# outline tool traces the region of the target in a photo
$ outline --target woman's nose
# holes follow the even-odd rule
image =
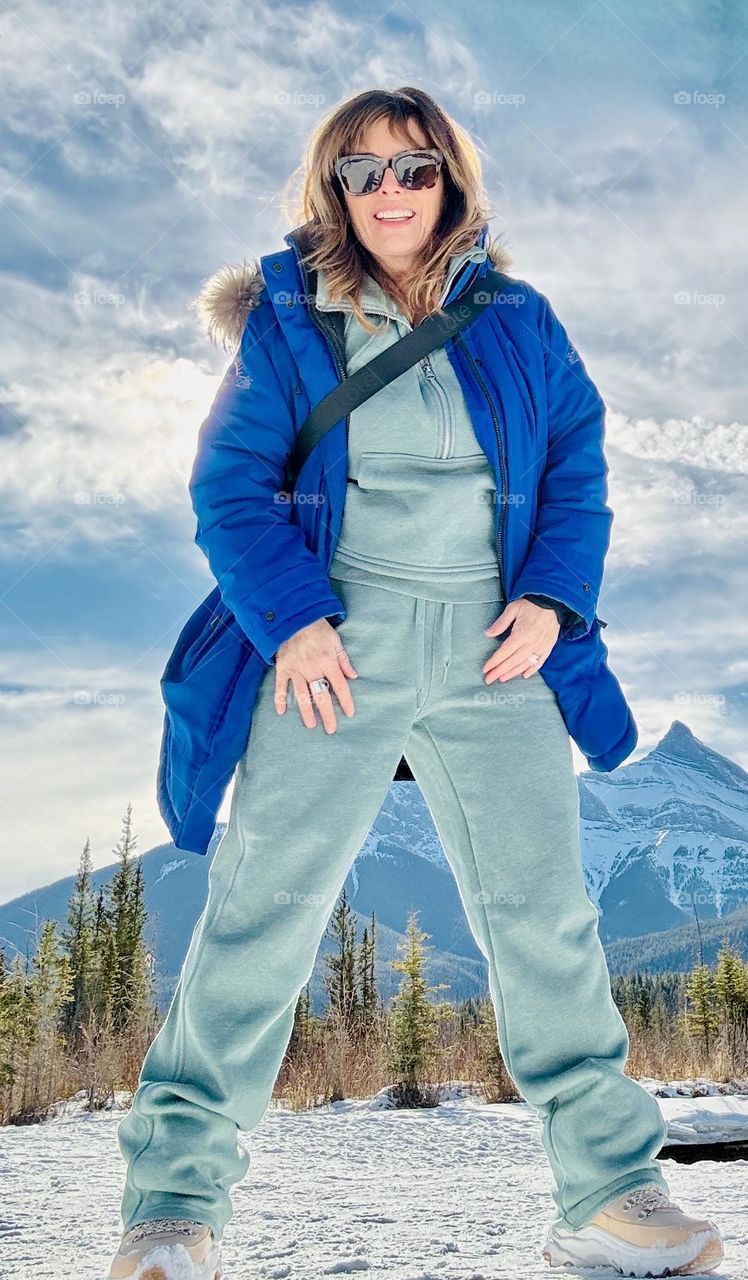
[[[383,175],[382,181],[380,189],[380,193],[388,194],[405,189],[401,187],[391,166],[388,166]]]

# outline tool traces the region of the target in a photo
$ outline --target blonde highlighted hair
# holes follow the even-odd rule
[[[293,221],[306,223],[311,245],[302,258],[311,269],[324,270],[330,297],[350,302],[357,320],[370,333],[380,328],[365,316],[359,301],[364,272],[368,272],[389,294],[407,317],[438,312],[449,257],[474,247],[487,218],[479,153],[467,132],[443,110],[431,96],[420,89],[408,86],[393,90],[368,89],[345,100],[326,115],[310,134],[305,155],[302,186]],[[361,151],[369,127],[383,118],[406,133],[416,147],[437,147],[443,154],[444,196],[442,210],[428,242],[424,245],[411,279],[404,285],[391,277],[355,235],[334,164],[338,156]],[[509,257],[504,246],[489,236],[484,247],[496,265],[506,266]],[[418,123],[426,138],[425,144],[412,134],[411,121]]]

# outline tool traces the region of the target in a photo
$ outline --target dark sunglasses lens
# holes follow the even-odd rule
[[[375,190],[379,184],[381,169],[372,160],[364,158],[353,158],[348,160],[341,166],[340,177],[345,189],[353,194],[365,194]]]
[[[433,187],[437,180],[439,167],[434,157],[417,152],[401,155],[394,163],[394,170],[400,185],[409,189],[416,190]],[[352,157],[341,165],[340,176],[343,185],[350,194],[363,195],[377,190],[380,184],[382,170],[381,165],[365,157]]]
[[[412,153],[401,157],[395,163],[395,172],[399,183],[406,188],[416,190],[433,187],[437,180],[439,168],[435,158],[417,153]]]

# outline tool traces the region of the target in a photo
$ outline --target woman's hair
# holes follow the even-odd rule
[[[303,186],[298,199],[294,223],[307,222],[311,245],[302,258],[311,269],[324,270],[330,297],[349,300],[357,320],[370,333],[380,328],[365,316],[359,300],[364,271],[368,272],[409,316],[439,311],[449,257],[473,247],[486,220],[479,153],[469,136],[425,91],[409,86],[393,90],[368,89],[338,104],[315,128],[308,141],[304,163]],[[334,163],[339,156],[360,151],[369,126],[383,118],[406,133],[416,147],[437,147],[445,156],[441,171],[444,182],[443,208],[428,241],[420,253],[412,279],[403,284],[393,279],[359,240],[354,231]],[[414,136],[409,122],[416,120],[426,137],[425,144]],[[490,257],[497,247],[490,236],[484,245]]]

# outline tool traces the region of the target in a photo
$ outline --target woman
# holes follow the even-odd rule
[[[457,881],[469,923],[486,959],[502,1054],[517,1086],[540,1115],[557,1208],[542,1254],[551,1263],[604,1264],[635,1275],[709,1271],[723,1255],[714,1223],[689,1217],[672,1204],[656,1157],[667,1133],[656,1099],[624,1072],[629,1038],[612,996],[594,908],[585,891],[569,724],[597,767],[613,767],[633,746],[627,709],[606,663],[595,610],[612,515],[605,502],[602,401],[546,299],[523,280],[456,337],[363,403],[321,440],[297,479],[292,512],[281,482],[297,426],[331,387],[477,282],[489,264],[507,265],[505,250],[487,245],[477,156],[466,134],[421,90],[364,91],[335,109],[315,132],[308,156],[303,226],[286,237],[292,253],[268,255],[255,273],[218,273],[200,298],[211,334],[239,348],[203,427],[190,487],[201,545],[221,588],[221,622],[232,616],[262,671],[232,798],[230,820],[210,868],[210,890],[166,1020],[146,1056],[131,1111],[120,1123],[118,1140],[129,1166],[122,1207],[124,1235],[110,1275],[168,1275],[169,1258],[191,1259],[196,1277],[218,1275],[221,1234],[233,1211],[227,1190],[247,1172],[250,1154],[237,1144],[237,1129],[252,1130],[265,1112],[290,1035],[297,996],[308,980],[331,910],[403,755],[424,793]],[[210,641],[189,635],[200,665]]]

